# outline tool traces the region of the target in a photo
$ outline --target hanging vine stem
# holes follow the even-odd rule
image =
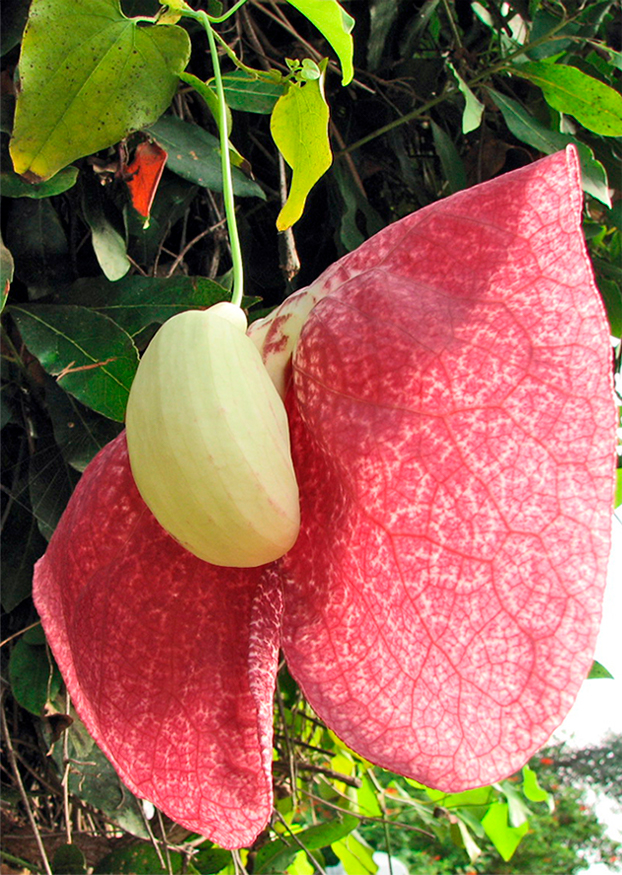
[[[232,303],[241,307],[243,295],[244,279],[242,255],[236,219],[231,165],[229,151],[227,109],[215,36],[212,26],[212,21],[217,22],[223,20],[235,11],[244,0],[233,7],[226,16],[213,20],[202,10],[194,10],[184,5],[183,14],[200,22],[206,31],[212,60],[218,105],[218,119],[225,214],[229,236],[233,271],[233,284]]]

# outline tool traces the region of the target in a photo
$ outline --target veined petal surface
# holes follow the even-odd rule
[[[449,792],[497,781],[520,767],[563,719],[590,667],[598,628],[610,541],[615,429],[608,325],[595,287],[580,228],[581,195],[576,157],[570,150],[459,194],[397,222],[328,269],[313,288],[319,300],[304,324],[293,360],[294,383],[289,395],[293,455],[301,488],[302,526],[298,542],[285,558],[283,646],[289,666],[312,706],[346,743],[373,762]]]
[[[48,639],[81,718],[129,788],[140,797],[152,801],[177,822],[229,848],[249,845],[264,826],[272,810],[272,702],[277,664],[281,596],[272,565],[257,569],[216,568],[187,552],[161,528],[140,497],[131,476],[124,433],[100,452],[84,473],[35,574],[34,598]]]

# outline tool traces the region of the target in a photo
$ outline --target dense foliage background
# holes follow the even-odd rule
[[[156,814],[149,820],[71,713],[30,598],[32,571],[85,465],[120,429],[132,372],[156,325],[177,310],[207,305],[228,295],[231,262],[223,210],[215,121],[206,103],[185,79],[164,116],[147,130],[170,153],[147,226],[132,206],[124,168],[147,135],[139,133],[75,161],[48,181],[34,186],[14,173],[9,156],[22,33],[28,12],[28,0],[14,0],[2,8],[2,285],[10,290],[2,328],[3,593],[4,645],[2,649],[4,854],[7,865],[32,871],[95,872],[320,872],[339,861],[350,874],[376,871],[371,852],[380,848],[403,858],[412,873],[575,872],[586,866],[582,854],[589,849],[611,864],[620,850],[605,838],[577,783],[603,769],[600,786],[608,792],[620,782],[620,741],[582,756],[557,749],[539,756],[524,773],[494,787],[448,797],[372,767],[343,747],[316,719],[283,667],[275,707],[277,803],[273,825],[248,852],[232,853],[213,847]],[[238,151],[237,201],[250,314],[262,314],[388,223],[449,194],[533,161],[572,142],[580,148],[586,193],[585,231],[614,336],[622,334],[620,160],[622,156],[622,114],[617,101],[622,66],[620,6],[614,2],[411,0],[352,0],[344,5],[354,18],[355,80],[344,88],[332,49],[308,20],[285,1],[250,0],[218,30],[227,46],[250,68],[290,72],[287,59],[319,63],[328,56],[326,88],[334,164],[313,189],[294,232],[278,233],[275,224],[289,176],[270,135],[270,116],[280,88],[229,79],[226,95],[233,112],[232,143]],[[195,22],[181,22],[193,41],[188,73],[208,81],[212,72],[204,34]],[[156,15],[158,3],[130,0],[122,4],[126,15]],[[112,397],[104,364],[115,358],[117,394]],[[222,57],[226,73],[235,70],[232,60]]]

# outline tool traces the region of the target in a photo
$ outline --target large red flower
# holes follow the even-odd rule
[[[287,393],[294,460],[301,492],[302,526],[297,544],[281,561],[254,570],[214,567],[189,554],[161,529],[140,498],[130,474],[124,435],[106,446],[86,470],[35,574],[35,600],[52,648],[82,719],[132,791],[158,804],[170,817],[230,848],[251,843],[271,812],[272,699],[279,646],[312,707],[348,744],[373,762],[452,792],[498,780],[520,767],[563,719],[591,665],[609,548],[615,418],[610,375],[609,333],[580,232],[581,196],[575,154],[570,150],[442,201],[396,223],[332,266],[313,286],[290,299],[253,335]]]

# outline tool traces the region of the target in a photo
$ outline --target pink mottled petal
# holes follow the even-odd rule
[[[284,650],[291,669],[317,713],[352,747],[373,762],[450,792],[499,780],[521,766],[563,719],[591,665],[609,549],[613,482],[615,415],[611,386],[609,332],[580,233],[581,195],[575,154],[559,154],[431,206],[391,226],[329,269],[317,284],[328,293],[309,314],[294,357],[294,390],[290,395],[294,453],[302,495],[303,526],[297,544],[283,561],[289,578],[284,585]]]
[[[249,845],[265,825],[271,812],[272,702],[277,664],[281,595],[273,569],[218,569],[192,556],[164,532],[143,503],[131,478],[124,433],[101,451],[86,470],[42,560],[37,564],[34,595],[45,631],[80,716],[130,789],[140,797],[151,800],[179,823],[208,836],[226,848]]]

